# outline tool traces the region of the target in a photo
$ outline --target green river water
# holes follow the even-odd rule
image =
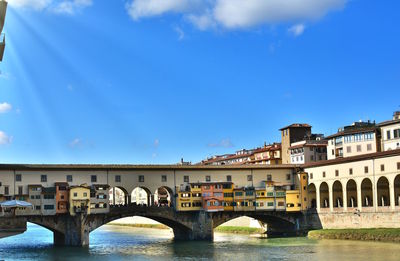
[[[0,239],[0,260],[121,260],[222,260],[226,261],[235,260],[340,260],[400,260],[400,244],[388,243],[335,240],[312,240],[305,238],[268,239],[255,236],[216,233],[214,242],[174,242],[172,232],[168,230],[123,227],[115,226],[104,226],[90,234],[90,248],[52,247],[52,233],[38,226],[29,224],[27,232],[17,236]]]

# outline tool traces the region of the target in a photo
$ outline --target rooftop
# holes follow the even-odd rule
[[[280,131],[285,130],[283,129],[294,128],[311,128],[312,126],[308,124],[302,123],[296,123],[292,124],[288,126],[281,128]]]

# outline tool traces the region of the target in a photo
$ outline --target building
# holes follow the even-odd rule
[[[68,185],[69,187],[68,183],[64,182],[57,182],[55,183],[56,193],[56,214],[64,214],[68,213],[69,196]]]
[[[224,200],[223,187],[221,182],[206,182],[200,184],[201,189],[202,201],[202,205],[204,210],[208,212],[213,212],[224,211]]]
[[[293,143],[300,141],[307,139],[305,138],[311,136],[311,129],[312,127],[310,125],[306,124],[295,123],[280,129],[281,133],[281,140],[282,160],[282,164],[290,164],[291,160],[290,149]]]
[[[234,209],[234,199],[233,188],[234,184],[231,182],[224,182],[222,183],[223,191],[223,199],[224,199],[223,203],[224,211],[233,211]]]
[[[109,202],[108,197],[109,185],[105,184],[101,185],[97,184],[91,187],[90,192],[90,212],[91,214],[95,214],[108,213],[110,209],[108,202]]]
[[[2,0],[0,0],[0,63],[3,59],[3,58],[5,47],[5,35],[3,34],[2,33],[4,25],[6,15],[7,3],[6,1]]]
[[[56,213],[56,188],[54,187],[43,187],[42,190],[42,214],[45,215],[55,215]]]
[[[254,187],[243,187],[239,188],[235,188],[234,191],[234,200],[235,202],[234,211],[255,211],[256,209],[256,191]]]
[[[377,125],[380,129],[382,138],[381,141],[381,145],[382,151],[387,151],[391,150],[400,149],[400,111],[396,111],[393,116],[393,119],[389,121],[382,122]]]
[[[42,207],[42,185],[28,185],[28,192],[29,198],[28,203],[29,201],[32,205],[31,215],[41,215],[42,213],[41,209]]]
[[[79,213],[90,214],[90,189],[88,186],[84,185],[79,185],[81,186],[74,186],[70,187],[69,200],[69,212],[71,216],[73,216]]]
[[[326,137],[326,140],[328,140],[327,152],[327,156],[328,160],[336,159],[337,158],[348,157],[379,152],[380,150],[380,139],[381,137],[380,132],[380,128],[376,126],[375,122],[361,122],[355,122],[351,125],[339,128],[337,133]]]
[[[202,210],[202,203],[201,184],[199,183],[194,183],[184,186],[179,187],[181,188],[177,188],[177,200],[176,207],[177,211],[197,211]]]
[[[327,160],[327,141],[321,139],[321,135],[314,140],[312,139],[292,143],[290,149],[289,147],[290,153],[290,164],[304,164],[306,163]]]
[[[281,151],[281,144],[279,143],[273,143],[275,144],[266,145],[265,143],[264,147],[255,149],[250,161],[247,162],[247,164],[260,164],[277,165],[282,164]]]

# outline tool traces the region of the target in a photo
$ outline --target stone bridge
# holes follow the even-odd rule
[[[41,226],[51,230],[54,234],[54,245],[85,246],[89,246],[89,234],[98,228],[110,222],[124,217],[139,216],[149,218],[165,225],[172,229],[176,240],[212,240],[214,228],[228,221],[242,216],[246,216],[254,218],[268,225],[267,235],[296,235],[303,234],[313,227],[308,226],[306,216],[301,213],[289,213],[282,211],[269,211],[227,212],[207,212],[203,211],[183,212],[176,212],[173,208],[167,207],[158,207],[132,206],[113,207],[108,214],[79,215],[75,216],[66,215],[44,216],[29,216],[12,218],[17,222],[30,222]],[[1,218],[0,223],[5,221],[9,222],[11,218]]]

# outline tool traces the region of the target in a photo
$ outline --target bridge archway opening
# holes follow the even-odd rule
[[[255,218],[253,218],[249,216],[241,216],[226,221],[216,227],[215,228],[215,232],[236,232],[233,230],[246,230],[250,232],[252,232],[257,231],[261,233],[265,233],[267,230],[267,224],[266,224],[259,220]]]
[[[120,206],[128,204],[130,201],[130,196],[126,189],[125,189],[122,187],[111,187],[109,191],[109,205],[112,206]]]
[[[315,209],[317,208],[316,195],[316,188],[314,184],[312,182],[310,185],[309,183],[308,190],[308,195],[310,204],[309,207],[311,209]]]
[[[342,185],[340,181],[335,181],[333,184],[332,188],[333,190],[333,207],[338,208],[342,208],[343,206],[343,189]]]
[[[349,179],[346,185],[347,201],[347,206],[350,208],[356,208],[357,206],[357,187],[356,183],[353,179]]]
[[[400,175],[397,175],[394,180],[394,188],[395,202],[395,206],[400,206]]]
[[[361,187],[362,207],[372,207],[373,205],[373,192],[372,183],[370,179],[368,178],[366,178],[362,181],[361,186]]]
[[[390,205],[389,186],[389,182],[387,178],[385,177],[380,177],[377,182],[377,188],[378,202],[378,206],[383,207],[388,206]]]
[[[171,188],[164,186],[162,186],[155,191],[154,196],[154,203],[156,206],[163,207],[172,207],[173,205],[173,191]]]
[[[152,204],[152,196],[151,192],[148,188],[144,187],[137,187],[131,191],[131,203],[133,203],[135,205],[151,206]]]
[[[327,183],[326,182],[322,182],[319,189],[320,195],[320,207],[323,208],[329,208],[329,188]]]

